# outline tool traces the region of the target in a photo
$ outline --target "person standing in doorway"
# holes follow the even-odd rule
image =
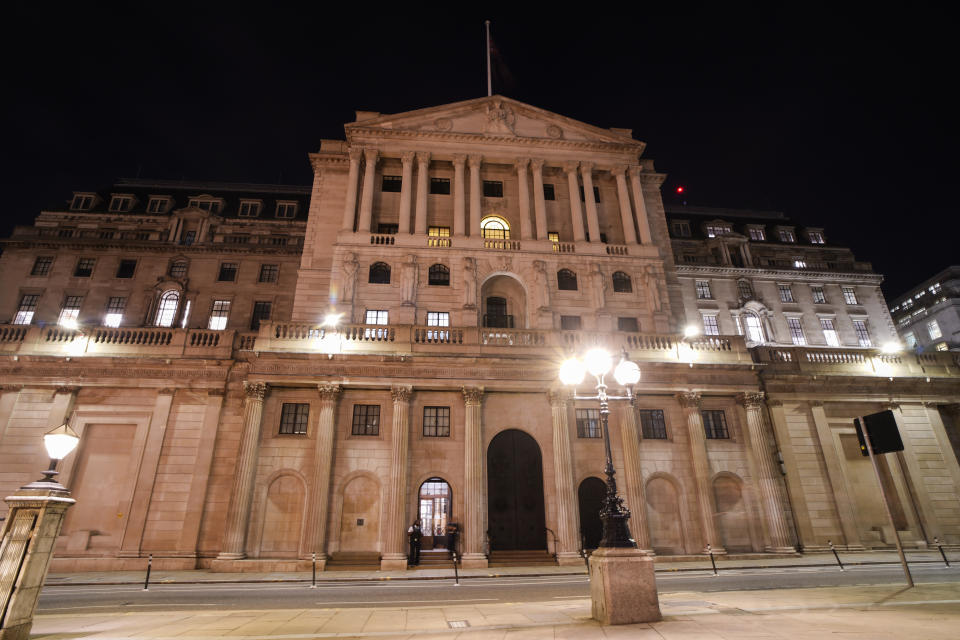
[[[415,566],[419,564],[420,556],[422,533],[421,520],[417,518],[408,529],[409,545],[409,564]]]

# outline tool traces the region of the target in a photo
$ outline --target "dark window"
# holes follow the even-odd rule
[[[638,413],[641,425],[641,430],[642,438],[647,439],[667,439],[667,435],[663,410],[639,410]]]
[[[483,197],[495,197],[499,198],[503,197],[503,182],[499,181],[483,181]]]
[[[633,317],[618,317],[618,331],[633,332],[635,333],[639,331],[637,318]]]
[[[543,183],[543,192],[544,200],[551,200],[551,201],[556,199],[555,192],[555,185],[548,183]]]
[[[75,229],[69,228],[63,228],[58,230],[58,237],[64,238],[68,238],[73,237]]]
[[[126,259],[120,261],[116,274],[116,278],[132,278],[136,268],[137,260],[130,259]]]
[[[429,407],[424,407],[423,422],[423,437],[450,437],[450,411],[449,407]]]
[[[279,265],[273,264],[262,264],[260,270],[258,282],[263,283],[274,283],[278,280]]]
[[[599,188],[596,186],[593,187],[594,199],[597,204],[601,201],[600,199]],[[581,185],[579,189],[580,197],[581,201],[585,201],[584,187]]]
[[[623,272],[617,271],[612,275],[613,283],[613,288],[614,292],[632,292],[632,282],[630,276]]]
[[[398,234],[398,223],[378,223],[377,234]]]
[[[429,267],[428,274],[428,285],[435,285],[448,286],[450,282],[449,268],[442,264],[434,264]]]
[[[726,423],[724,411],[720,410],[706,410],[701,412],[704,425],[706,439],[728,439],[730,438]]]
[[[577,436],[580,438],[602,438],[600,426],[599,413],[599,409],[576,409]]]
[[[250,330],[258,330],[260,326],[261,322],[271,320],[272,303],[268,301],[258,301],[254,303],[251,319]]]
[[[226,282],[232,282],[236,280],[238,268],[238,263],[221,263],[217,281]]]
[[[283,403],[282,405],[280,426],[279,431],[280,434],[306,434],[309,414],[309,403]]]
[[[169,271],[169,275],[174,278],[182,278],[186,276],[188,268],[188,263],[184,261],[178,261],[171,263]]]
[[[368,283],[385,284],[389,284],[391,277],[391,270],[388,264],[382,262],[378,262],[371,265],[369,269]]]
[[[48,274],[53,262],[53,257],[46,256],[36,257],[31,273],[32,276],[44,276]]]
[[[80,258],[77,263],[74,274],[75,277],[90,277],[95,264],[95,258]]]
[[[568,269],[562,269],[557,272],[558,286],[558,290],[578,290],[577,277],[575,273]]]
[[[682,221],[684,222],[673,222],[671,226],[672,231],[674,236],[679,237],[691,237],[691,230],[690,226],[688,222]]]
[[[192,245],[196,239],[196,230],[185,231],[182,237],[180,244],[188,246]]]
[[[602,232],[600,234],[600,240],[601,242],[606,244],[607,242],[607,237],[606,233]]]
[[[450,178],[443,178],[433,177],[430,182],[430,194],[446,195],[450,194]]]
[[[573,316],[561,315],[561,329],[566,330],[581,330],[581,316]]]
[[[738,287],[738,293],[741,298],[746,299],[752,299],[753,293],[751,285],[749,281],[744,280],[740,280],[737,285]]]
[[[382,178],[382,192],[401,192],[402,186],[402,176],[392,176],[384,175]]]
[[[370,435],[375,436],[379,434],[380,405],[354,405],[352,429],[352,435]]]

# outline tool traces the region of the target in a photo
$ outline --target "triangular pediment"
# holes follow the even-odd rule
[[[496,95],[466,101],[389,115],[366,114],[366,118],[345,126],[348,140],[352,133],[399,132],[444,135],[475,136],[479,138],[514,139],[532,139],[636,146],[642,149],[644,143],[633,139],[623,130],[615,131],[594,126],[502,96]]]

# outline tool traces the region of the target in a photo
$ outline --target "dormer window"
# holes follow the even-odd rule
[[[187,206],[196,208],[213,213],[219,213],[222,208],[222,200],[206,196],[201,196],[199,197],[191,198]]]
[[[151,196],[148,201],[147,212],[153,214],[160,214],[164,213],[168,210],[170,202],[170,198],[165,196],[159,197]]]
[[[796,241],[794,233],[792,229],[778,229],[778,236],[780,241],[786,243],[795,243]]]
[[[679,237],[691,237],[691,232],[689,222],[685,221],[673,221],[671,226],[674,236]]]
[[[262,205],[261,201],[257,200],[241,200],[240,202],[238,214],[241,217],[258,217],[260,213]]]
[[[707,236],[711,238],[731,233],[731,225],[714,223],[705,225],[705,229]]]
[[[133,195],[112,195],[109,207],[109,212],[125,212],[130,210],[133,204]]]
[[[765,241],[765,232],[763,228],[757,227],[749,227],[748,231],[750,239],[754,241]]]
[[[825,240],[822,232],[816,231],[808,231],[808,237],[811,244],[825,244]]]
[[[276,206],[275,218],[290,219],[294,218],[297,212],[297,203],[290,201],[279,201]]]
[[[71,210],[80,211],[85,211],[92,208],[94,201],[94,194],[74,194],[70,207]]]

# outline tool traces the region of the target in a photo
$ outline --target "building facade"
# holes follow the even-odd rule
[[[891,306],[891,311],[899,334],[904,344],[908,349],[922,353],[932,351],[960,351],[960,266],[951,266],[894,300]]]
[[[561,360],[595,345],[626,352],[643,369],[633,402],[614,402],[610,428],[616,470],[637,546],[661,554],[776,551],[824,548],[829,541],[850,549],[890,546],[892,537],[868,467],[856,446],[852,418],[892,406],[904,437],[906,451],[883,461],[882,474],[894,497],[895,522],[907,544],[960,543],[960,468],[950,438],[957,425],[960,373],[953,354],[886,354],[876,347],[896,336],[874,273],[845,249],[826,244],[823,229],[798,230],[779,214],[699,210],[665,211],[659,190],[664,178],[628,130],[595,127],[497,95],[394,115],[359,112],[342,141],[326,141],[310,156],[315,178],[310,188],[124,181],[104,193],[82,192],[7,239],[0,269],[7,283],[0,305],[0,489],[11,492],[44,465],[40,435],[67,420],[81,435],[81,445],[60,474],[78,499],[65,524],[54,566],[63,569],[138,568],[149,553],[158,567],[275,570],[301,567],[313,553],[324,563],[371,562],[388,569],[405,567],[406,527],[423,517],[429,547],[447,545],[446,526],[458,524],[464,565],[477,567],[521,551],[562,563],[580,563],[579,550],[597,545],[604,454],[596,403],[574,400],[556,379]]]

